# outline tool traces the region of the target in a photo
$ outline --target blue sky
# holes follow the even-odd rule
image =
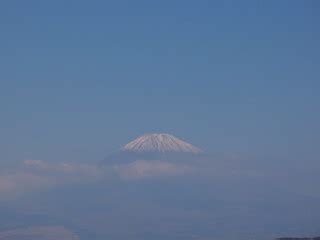
[[[0,64],[1,68],[0,75],[0,161],[18,161],[28,159],[57,160],[99,160],[107,154],[138,135],[150,132],[169,132],[211,152],[233,152],[250,155],[311,159],[320,157],[318,146],[320,140],[320,97],[319,93],[320,61],[319,3],[315,1],[237,1],[215,3],[209,1],[11,1],[0,2]]]

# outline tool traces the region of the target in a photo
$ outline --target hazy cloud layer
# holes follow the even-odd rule
[[[39,190],[66,184],[73,184],[93,182],[106,178],[114,178],[119,180],[132,181],[144,179],[157,178],[165,176],[179,176],[193,172],[192,171],[192,167],[187,165],[175,164],[163,161],[152,161],[140,160],[125,164],[116,164],[105,167],[100,167],[96,165],[68,163],[51,163],[40,160],[25,160],[22,164],[14,168],[2,170],[0,173],[0,193],[2,197],[14,196],[21,193]]]
[[[60,162],[62,163],[52,163],[40,160],[26,160],[16,167],[7,168],[0,171],[0,198],[4,198],[14,196],[25,193],[62,186],[68,184],[89,184],[102,181],[105,183],[109,181],[136,181],[166,178],[183,178],[184,181],[193,177],[196,179],[206,179],[207,182],[232,181],[248,181],[249,183],[259,181],[276,182],[277,186],[287,185],[287,187],[290,191],[318,197],[319,193],[313,183],[318,179],[315,168],[307,174],[298,172],[292,168],[289,172],[276,166],[269,166],[267,165],[259,166],[244,161],[223,159],[223,161],[215,159],[207,159],[202,161],[175,161],[153,160],[138,160],[127,163],[116,163],[102,167],[94,164],[83,164]],[[300,176],[298,178],[293,176]]]
[[[6,194],[10,194],[10,195],[27,191],[39,189],[46,187],[52,186],[56,184],[56,180],[42,175],[38,175],[30,172],[18,171],[14,172],[8,173],[2,173],[0,176],[0,191],[2,198]]]
[[[4,207],[14,206],[29,213],[38,213],[52,217],[54,224],[58,224],[61,219],[65,222],[74,224],[91,232],[103,236],[100,238],[90,237],[86,239],[107,239],[111,236],[122,236],[124,227],[127,235],[122,238],[142,239],[146,231],[165,237],[178,231],[183,235],[170,239],[187,239],[189,229],[193,228],[200,236],[214,236],[219,240],[219,234],[234,233],[240,234],[240,239],[247,239],[253,233],[262,235],[271,229],[291,229],[290,233],[296,233],[303,229],[310,231],[318,227],[319,217],[319,191],[316,183],[320,181],[315,167],[306,174],[297,166],[295,171],[292,164],[290,171],[278,164],[257,164],[258,160],[250,161],[239,159],[209,157],[192,161],[187,159],[163,160],[138,160],[124,163],[118,162],[103,166],[91,164],[61,163],[54,163],[38,160],[27,160],[13,168],[0,170],[0,200],[3,200]],[[44,219],[40,218],[34,221],[42,224]],[[3,222],[7,222],[8,218],[4,215]],[[22,218],[21,223],[27,222]]]
[[[19,228],[0,232],[0,240],[21,239],[45,240],[56,239],[73,240],[77,240],[81,239],[78,236],[71,232],[67,229],[61,226],[40,226],[42,227],[37,227]]]
[[[60,163],[56,164],[52,164],[39,160],[27,160],[15,168],[5,169],[0,172],[0,189],[1,197],[15,196],[15,195],[27,192],[44,189],[68,183],[78,183],[84,181],[91,181],[95,180],[101,176],[101,172],[94,166],[79,164]]]
[[[123,165],[115,165],[114,168],[115,172],[122,178],[127,179],[137,179],[155,177],[180,175],[192,172],[192,166],[173,164],[168,162],[162,161],[153,161],[139,160],[132,163]]]

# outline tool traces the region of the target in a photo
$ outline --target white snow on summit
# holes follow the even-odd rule
[[[190,144],[179,139],[172,135],[164,133],[158,134],[148,134],[141,136],[125,145],[122,150],[126,151],[143,152],[174,152],[195,153],[200,153],[204,151]]]

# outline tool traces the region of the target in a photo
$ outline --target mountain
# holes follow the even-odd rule
[[[165,133],[160,133],[158,134],[146,134],[137,138],[125,145],[122,149],[123,151],[144,152],[178,152],[193,153],[195,154],[203,152],[202,150],[176,137],[172,135]]]
[[[103,162],[103,164],[114,163],[120,163],[129,162],[137,160],[170,159],[182,159],[192,158],[196,156],[201,156],[204,152],[203,150],[172,135],[167,133],[153,133],[143,135],[137,138],[123,146],[120,150],[112,154],[106,158]]]

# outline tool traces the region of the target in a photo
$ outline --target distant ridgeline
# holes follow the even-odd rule
[[[316,237],[287,237],[277,238],[277,240],[320,240],[320,236]]]

